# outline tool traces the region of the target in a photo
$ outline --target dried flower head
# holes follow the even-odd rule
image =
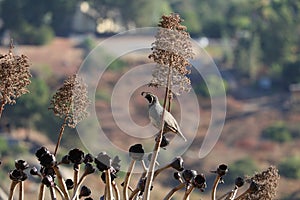
[[[3,107],[6,104],[15,104],[18,97],[29,92],[26,87],[31,83],[30,79],[31,75],[29,69],[30,66],[28,58],[24,55],[18,56],[20,55],[14,55],[12,51],[14,45],[11,45],[8,54],[0,55],[0,99]]]
[[[278,186],[278,182],[280,178],[277,167],[271,166],[267,169],[267,170],[260,173],[256,173],[253,177],[248,178],[246,181],[252,183],[250,182],[254,182],[258,185],[258,189],[255,192],[249,193],[243,198],[241,199],[248,200],[261,200],[259,199],[272,200],[276,195],[276,190]]]
[[[184,91],[190,91],[190,80],[185,76],[191,72],[187,68],[191,63],[187,60],[193,57],[192,46],[190,40],[190,36],[188,32],[186,32],[186,27],[180,24],[183,21],[178,14],[172,14],[168,16],[163,15],[161,20],[158,26],[160,27],[155,37],[156,41],[152,45],[152,52],[149,56],[149,58],[154,60],[157,64],[157,65],[152,75],[153,78],[149,85],[157,87],[162,86],[166,86],[166,76],[171,68],[172,74],[170,82],[172,87],[174,86],[178,88],[175,93],[180,94]]]
[[[56,115],[67,120],[67,125],[72,128],[73,128],[82,120],[88,115],[87,108],[90,102],[87,95],[87,87],[82,78],[81,78],[76,74],[69,77],[65,80],[63,85],[55,94],[51,100],[49,109],[52,109],[55,115]]]

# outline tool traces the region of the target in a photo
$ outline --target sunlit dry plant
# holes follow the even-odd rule
[[[61,129],[58,142],[56,147],[55,154],[59,145],[62,135],[63,130],[66,125],[74,129],[78,123],[82,120],[88,115],[87,108],[90,103],[87,93],[87,87],[82,78],[76,74],[67,78],[64,82],[62,87],[58,89],[58,90],[54,95],[51,100],[49,109],[53,110],[54,114],[64,119],[64,122]]]
[[[193,57],[192,46],[190,40],[190,36],[188,32],[186,32],[186,27],[180,24],[183,21],[178,14],[172,14],[169,16],[163,16],[158,26],[160,27],[155,37],[156,41],[152,44],[152,48],[153,52],[149,56],[149,58],[154,60],[157,64],[157,65],[152,74],[153,78],[149,85],[158,87],[159,86],[167,87],[167,80],[166,78],[168,74],[169,68],[171,68],[171,76],[170,80],[171,90],[177,94],[180,94],[184,91],[188,92],[190,89],[190,79],[185,76],[191,72],[186,68],[192,64],[187,60]]]
[[[0,118],[4,107],[7,104],[16,104],[16,99],[20,97],[20,96],[29,92],[26,87],[31,83],[30,79],[31,75],[29,69],[30,66],[28,58],[24,55],[18,56],[20,55],[14,55],[12,51],[14,45],[11,45],[8,54],[0,55],[0,102],[1,100],[0,109]]]
[[[256,173],[253,177],[248,178],[246,181],[250,183],[250,186],[248,190],[243,194],[236,198],[236,199],[241,200],[259,200],[263,199],[267,200],[271,200],[275,198],[279,180],[280,178],[280,174],[279,176],[278,169],[274,166],[270,166],[268,169],[260,173]],[[255,185],[255,189],[251,189],[251,185]]]
[[[274,199],[274,198],[276,195],[276,191],[280,177],[278,171],[278,169],[274,166],[270,166],[268,169],[260,173],[255,174],[255,175],[248,180],[249,181],[253,181],[258,184],[259,187],[257,192],[250,194],[249,193],[246,199],[256,200],[263,199],[269,200]]]
[[[152,76],[154,77],[149,84],[149,86],[162,87],[166,88],[162,115],[161,119],[164,119],[165,111],[167,107],[167,97],[168,99],[168,111],[170,111],[172,97],[172,93],[180,94],[184,91],[190,91],[190,79],[185,76],[191,72],[186,68],[191,65],[188,60],[193,57],[192,47],[189,34],[186,30],[186,27],[180,24],[183,21],[178,14],[172,14],[168,16],[164,15],[158,25],[159,29],[155,37],[156,39],[152,46],[152,52],[149,56],[149,58],[154,60],[157,64]],[[161,142],[163,137],[164,123],[160,123],[162,124],[161,130],[155,144],[148,171],[145,187],[144,199],[149,200],[150,198],[150,190],[154,175],[155,163],[158,155]]]

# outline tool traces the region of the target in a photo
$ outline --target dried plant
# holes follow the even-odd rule
[[[256,191],[254,190],[250,190],[241,197],[238,199],[245,200],[261,200],[259,199],[272,200],[276,195],[276,190],[278,186],[278,182],[280,178],[278,171],[278,169],[274,166],[270,166],[268,169],[260,173],[256,173],[254,176],[247,179],[246,182],[249,182],[251,187],[251,183],[254,182],[258,187]]]
[[[16,99],[20,97],[20,96],[29,92],[26,87],[30,84],[30,80],[31,76],[29,69],[30,65],[27,56],[23,55],[19,56],[20,55],[14,55],[12,49],[13,51],[13,45],[11,44],[8,54],[0,55],[0,112],[0,118],[3,110],[6,104],[16,104]]]
[[[87,87],[82,78],[81,78],[76,74],[67,78],[64,82],[62,87],[58,89],[58,90],[54,95],[51,100],[49,109],[53,110],[54,114],[64,119],[59,135],[58,141],[56,146],[54,155],[56,154],[64,129],[66,125],[74,129],[78,123],[82,120],[88,115],[87,108],[90,103],[87,94]]]
[[[171,105],[173,87],[179,88],[177,93],[179,94],[183,91],[189,91],[190,81],[186,76],[190,72],[187,68],[190,64],[188,59],[193,57],[192,47],[190,41],[190,37],[188,32],[186,32],[186,27],[180,24],[183,21],[178,14],[172,14],[168,16],[163,15],[161,20],[158,26],[160,27],[155,37],[156,39],[152,46],[152,52],[149,56],[149,58],[154,60],[157,64],[153,74],[153,78],[149,85],[149,86],[166,87],[162,117],[162,122],[163,122],[165,111],[167,107],[167,97],[168,99],[168,111],[170,111]],[[150,199],[150,190],[154,175],[155,162],[156,162],[163,136],[164,126],[164,122],[162,124],[161,130],[155,144],[147,175],[144,198],[148,200]]]
[[[88,115],[87,108],[90,102],[87,95],[87,87],[82,78],[81,78],[76,74],[67,78],[64,82],[62,87],[58,89],[58,90],[55,94],[51,100],[49,109],[53,110],[54,114],[64,119],[65,118],[67,119],[66,123],[69,127],[73,128],[82,120]]]
[[[89,102],[87,95],[87,88],[82,79],[76,74],[68,78],[51,99],[50,108],[56,115],[64,119],[54,153],[50,152],[46,147],[39,148],[35,154],[40,166],[31,168],[30,174],[40,180],[40,186],[38,196],[38,200],[45,200],[45,188],[49,189],[51,200],[57,199],[57,193],[64,200],[75,200],[83,198],[91,200],[91,190],[84,184],[87,177],[98,170],[101,174],[101,179],[105,185],[104,194],[99,199],[120,200],[121,196],[116,179],[121,168],[120,164],[121,160],[116,155],[113,159],[105,152],[101,152],[95,157],[77,148],[72,149],[58,161],[56,155],[63,133],[65,126],[74,127],[88,115],[87,109]],[[149,167],[145,163],[145,152],[142,144],[134,144],[128,150],[131,161],[124,179],[122,196],[124,200],[141,199],[149,200],[155,178],[167,170],[175,170],[174,177],[179,183],[162,199],[171,200],[177,191],[184,190],[183,200],[189,199],[192,192],[196,190],[203,192],[207,186],[205,175],[193,169],[185,169],[184,160],[180,156],[176,157],[166,165],[155,170],[159,150],[168,146],[169,142],[164,135],[164,123],[162,125],[160,133],[155,139],[155,145],[152,155],[148,155]],[[162,117],[163,121],[168,99],[169,108],[171,103],[171,91],[175,93],[176,87],[179,94],[190,89],[190,81],[187,76],[189,64],[188,60],[193,55],[188,33],[185,27],[180,24],[182,21],[176,13],[169,16],[163,16],[159,25],[160,28],[156,36],[156,40],[153,44],[153,52],[149,57],[157,63],[150,86],[166,87]],[[13,56],[11,47],[9,53],[0,57],[1,66],[0,71],[0,93],[2,101],[1,108],[1,113],[6,103],[14,104],[16,98],[28,92],[25,87],[30,83],[29,65],[26,56]],[[267,170],[246,179],[250,186],[240,195],[236,197],[239,189],[244,185],[245,181],[240,177],[236,178],[233,189],[218,198],[218,200],[257,200],[264,199],[269,200],[274,199],[278,185],[279,175],[276,167],[270,166]],[[26,171],[30,166],[25,160],[15,160],[15,168],[8,173],[11,180],[9,199],[13,199],[16,187],[19,186],[19,199],[24,200],[24,183],[28,178]],[[227,165],[221,163],[215,171],[216,177],[212,187],[211,199],[216,200],[217,187],[223,180],[228,171]],[[141,163],[144,170],[141,174],[135,189],[130,184],[131,176],[135,176],[134,169],[137,161]],[[60,169],[61,165],[70,165],[73,169],[73,179],[64,180]]]
[[[178,14],[172,14],[169,16],[162,16],[162,19],[158,26],[160,27],[155,37],[156,41],[152,44],[152,48],[153,52],[149,56],[149,58],[154,60],[157,64],[157,65],[152,74],[153,78],[149,84],[150,86],[161,87],[159,86],[167,87],[167,79],[169,68],[172,68],[170,83],[173,92],[180,94],[184,91],[188,92],[190,89],[190,79],[185,76],[191,72],[186,68],[192,64],[187,60],[193,57],[192,46],[190,40],[190,36],[188,32],[186,32],[186,27],[180,24],[183,21]]]

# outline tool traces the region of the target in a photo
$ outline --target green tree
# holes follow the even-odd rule
[[[280,163],[279,166],[279,170],[281,175],[287,177],[287,178],[298,179],[300,178],[300,158],[296,156],[292,157],[287,158]]]
[[[172,9],[175,13],[180,13],[180,14],[184,20],[183,23],[188,29],[189,33],[192,35],[196,35],[200,33],[201,29],[201,20],[198,19],[197,11],[195,5],[199,2],[193,1],[182,1],[174,0],[176,1],[171,1],[170,5]]]
[[[226,175],[229,180],[227,181],[230,182],[234,182],[235,179],[240,176],[240,177],[244,177],[246,175],[250,175],[254,174],[254,173],[257,169],[256,162],[255,164],[254,160],[249,157],[250,158],[245,158],[238,160],[233,163],[229,165],[229,171],[227,175]]]
[[[262,138],[268,139],[274,141],[281,143],[291,141],[292,139],[292,134],[286,125],[282,122],[277,122],[275,123],[263,130],[262,134]]]
[[[30,93],[22,96],[14,106],[7,106],[6,113],[6,120],[10,122],[12,126],[19,127],[23,127],[25,128],[34,129],[47,134],[49,138],[50,138],[54,141],[57,139],[57,135],[54,133],[57,133],[61,122],[58,118],[51,114],[52,113],[48,110],[50,101],[50,91],[49,87],[45,81],[41,79],[37,78],[33,78],[31,83],[28,88]]]
[[[3,30],[9,30],[15,40],[21,43],[38,44],[43,44],[48,41],[53,32],[57,35],[62,35],[64,36],[69,34],[71,30],[73,15],[76,9],[79,0],[66,1],[64,0],[53,0],[49,1],[45,0],[4,0],[0,2],[2,10],[1,11],[1,17],[4,22],[3,26]]]

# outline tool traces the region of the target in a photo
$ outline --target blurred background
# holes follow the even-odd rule
[[[67,75],[75,73],[88,53],[101,41],[117,33],[135,28],[156,26],[162,14],[168,15],[173,12],[180,14],[192,38],[212,56],[222,75],[227,93],[227,113],[225,125],[221,137],[212,152],[206,157],[197,161],[186,160],[186,166],[206,174],[208,181],[208,187],[205,193],[195,192],[194,197],[207,199],[214,176],[208,172],[222,163],[228,164],[230,172],[225,178],[225,184],[220,186],[221,192],[231,188],[235,177],[252,174],[265,169],[270,165],[275,165],[279,168],[281,176],[277,199],[300,199],[300,36],[300,1],[288,0],[154,0],[86,0],[0,0],[0,29],[1,53],[6,54],[12,37],[15,47],[14,51],[18,54],[24,54],[28,56],[32,65],[32,82],[29,88],[31,93],[21,97],[14,106],[6,106],[0,122],[0,152],[2,163],[0,173],[0,185],[4,193],[8,191],[7,172],[13,168],[15,159],[23,158],[33,165],[38,163],[32,155],[37,148],[43,145],[53,149],[62,120],[56,117],[48,110],[50,99]],[[119,59],[111,63],[101,83],[101,87],[96,94],[96,107],[98,112],[108,113],[100,118],[105,130],[117,140],[119,130],[113,122],[110,110],[110,99],[113,86],[122,74],[132,66],[151,61],[144,54]],[[210,100],[207,88],[204,82],[196,85],[192,85],[198,96],[200,102],[202,123],[194,145],[201,144],[210,119]],[[64,155],[71,148],[82,146],[75,130],[67,129],[63,139],[60,155]],[[169,182],[176,185],[176,181],[172,180],[167,176],[159,179],[157,184],[162,186],[158,196],[164,195],[170,188]],[[132,113],[133,118],[142,118],[148,124],[147,113],[135,109]],[[26,186],[28,195],[32,194],[36,187],[36,180],[32,179]],[[136,103],[136,109],[145,109],[146,103],[142,101]],[[144,41],[149,41],[149,48],[154,38],[138,38]],[[99,182],[99,186],[94,186],[99,192],[101,187],[100,179],[94,178]],[[138,42],[131,38],[123,44]],[[108,60],[112,57],[109,52],[104,52]],[[125,146],[129,147],[135,141],[131,141]],[[95,193],[94,197],[100,198],[100,194]]]

